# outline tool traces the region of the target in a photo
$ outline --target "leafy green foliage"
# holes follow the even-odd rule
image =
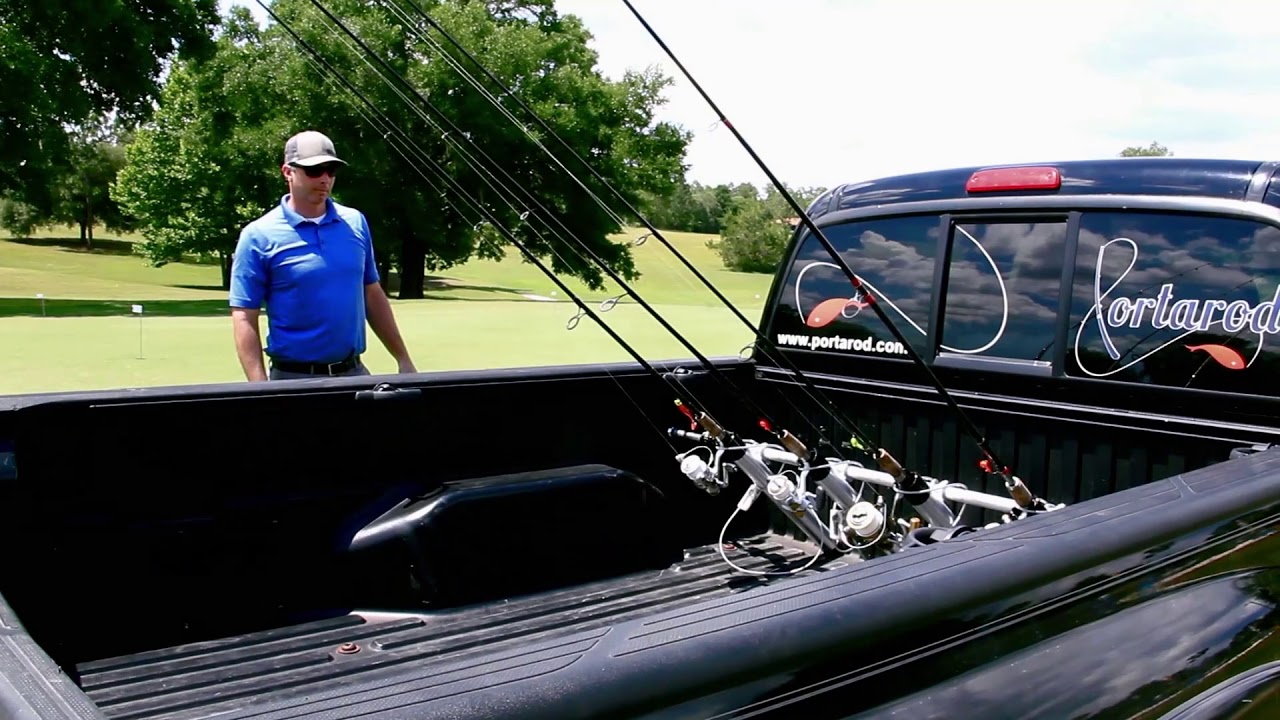
[[[46,220],[37,208],[11,195],[6,196],[0,196],[0,227],[16,237],[28,237]]]
[[[105,124],[99,127],[87,127],[73,133],[71,150],[67,165],[55,179],[55,205],[49,219],[55,222],[79,225],[81,242],[92,248],[94,226],[100,223],[112,232],[130,232],[133,228],[132,218],[122,211],[111,197],[109,191],[125,161],[125,148],[113,136],[112,128]]]
[[[773,273],[781,262],[797,220],[794,212],[784,196],[774,187],[769,187],[763,199],[756,193],[737,193],[727,200],[728,209],[724,217],[721,240],[707,243],[719,253],[727,268],[743,272]],[[822,193],[822,189],[808,188],[796,190],[787,188],[801,208],[805,208]]]
[[[682,180],[670,192],[663,195],[645,194],[642,211],[656,228],[688,232],[717,233],[722,231],[725,218],[735,197],[755,198],[758,190],[749,183],[709,186],[696,182],[689,184]]]
[[[160,73],[165,61],[177,55],[197,56],[208,49],[209,38],[217,21],[216,0],[0,0],[0,125],[0,191],[12,192],[44,213],[51,213],[57,190],[53,179],[66,164],[73,147],[66,131],[94,117],[115,113],[124,121],[146,116],[157,93]]]
[[[160,266],[189,254],[218,257],[223,265],[223,286],[229,282],[229,259],[241,226],[261,213],[271,193],[268,181],[271,169],[262,139],[256,144],[235,132],[236,124],[227,122],[236,102],[252,108],[257,98],[253,92],[230,94],[222,92],[226,69],[220,63],[229,56],[222,55],[203,65],[176,64],[162,93],[160,105],[151,123],[139,130],[126,152],[127,164],[119,173],[111,196],[138,221],[138,228],[147,240],[140,249],[153,265]],[[228,54],[251,53],[250,46],[235,46],[234,32],[219,38],[220,45],[232,46]],[[237,58],[245,67],[251,64],[253,58]],[[262,130],[246,134],[261,136]]]
[[[1137,146],[1130,146],[1123,149],[1120,153],[1120,157],[1150,157],[1173,156],[1173,153],[1166,147],[1154,141],[1147,147]]]

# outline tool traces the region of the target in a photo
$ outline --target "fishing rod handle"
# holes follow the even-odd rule
[[[705,432],[700,432],[684,430],[677,428],[671,428],[667,431],[669,436],[685,439],[697,442],[706,442],[711,440],[711,436]]]

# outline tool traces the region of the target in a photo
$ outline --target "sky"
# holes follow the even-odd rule
[[[1126,146],[1159,142],[1181,157],[1280,159],[1280,56],[1275,49],[1275,28],[1280,26],[1280,4],[1243,0],[1124,0],[1073,0],[1069,2],[997,0],[631,0],[633,4],[776,177],[789,185],[825,187],[903,173],[962,166],[1114,157]],[[592,34],[601,72],[614,79],[627,70],[656,65],[675,80],[656,119],[677,123],[694,134],[686,155],[690,182],[767,184],[767,176],[621,0],[559,0],[559,11],[579,16]],[[244,4],[266,18],[253,0],[221,0],[223,4]]]

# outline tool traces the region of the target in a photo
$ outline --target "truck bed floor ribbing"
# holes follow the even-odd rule
[[[306,691],[320,682],[328,687],[359,674],[409,662],[420,663],[427,673],[430,661],[492,652],[524,642],[588,630],[689,603],[727,595],[768,580],[732,572],[713,545],[690,551],[682,562],[668,568],[485,605],[416,613],[357,611],[337,617],[279,629],[89,662],[77,666],[82,688],[110,718],[170,720],[200,718],[216,712],[216,707],[229,703],[241,708],[254,698]],[[739,541],[744,549],[726,549],[728,557],[742,568],[755,570],[801,567],[812,556],[813,548],[788,538],[770,535]]]

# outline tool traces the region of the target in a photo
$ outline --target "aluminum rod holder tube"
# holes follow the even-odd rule
[[[1012,499],[958,487],[951,486],[942,489],[942,495],[948,501],[980,507],[998,512],[1009,513],[1020,511],[1020,506]]]
[[[835,549],[836,542],[828,536],[824,526],[808,498],[802,497],[797,493],[794,484],[785,476],[771,474],[761,458],[764,446],[755,446],[748,449],[742,457],[735,461],[735,465],[746,474],[759,489],[795,524],[813,541],[825,549]]]

